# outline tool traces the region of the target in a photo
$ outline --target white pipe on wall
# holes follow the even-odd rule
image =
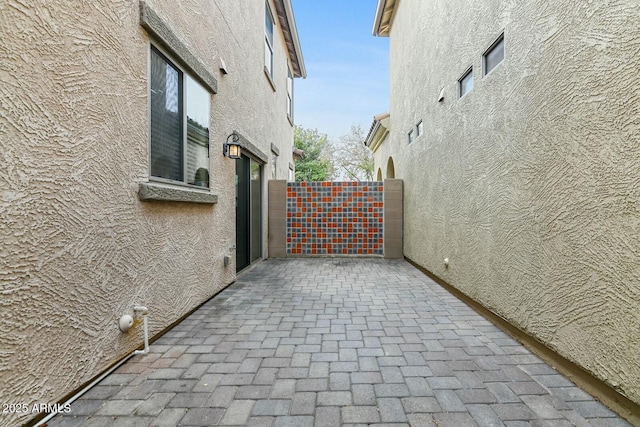
[[[60,407],[64,407],[72,403],[92,388],[118,368],[128,360],[135,354],[133,352],[118,362],[112,367],[97,378],[92,382],[69,399]],[[36,426],[41,426],[45,425],[51,419],[58,414],[59,411],[54,411],[38,422]]]
[[[135,306],[133,310],[142,314],[143,318],[144,345],[144,350],[136,350],[132,353],[135,355],[140,354],[147,354],[149,350],[148,329],[147,314],[148,316],[148,308],[144,306]]]
[[[144,345],[144,350],[135,350],[127,356],[118,362],[113,366],[65,402],[61,407],[63,407],[72,403],[96,385],[106,377],[135,355],[144,354],[148,354],[149,350],[148,327],[147,317],[148,313],[148,308],[143,306],[135,306],[133,310],[135,312],[140,312],[143,317]],[[54,411],[38,422],[36,427],[45,425],[51,419],[58,414],[58,411]]]

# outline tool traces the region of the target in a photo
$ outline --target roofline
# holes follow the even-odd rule
[[[385,112],[377,115],[373,117],[373,121],[368,133],[364,141],[363,140],[364,145],[368,147],[371,151],[375,152],[389,132],[386,126],[382,124],[382,120],[389,118],[390,116],[389,112]],[[381,127],[383,132],[380,138],[376,138],[376,134],[377,136]]]
[[[364,141],[363,142],[365,146],[370,147],[372,143],[373,139],[373,137],[379,128],[380,126],[380,122],[374,120]]]
[[[304,160],[306,156],[306,153],[302,150],[294,147],[292,151],[292,153],[295,161],[296,158],[300,160]]]
[[[399,4],[400,0],[378,0],[372,32],[373,36],[388,37],[391,29],[393,17],[398,4]]]
[[[280,24],[287,48],[289,57],[291,61],[293,70],[292,70],[294,77],[299,77],[306,78],[307,75],[295,21],[291,0],[275,0],[274,2],[278,19]]]
[[[378,0],[374,20],[372,31],[372,35],[375,36],[379,36],[379,32],[382,16],[382,12],[386,3],[386,0]]]

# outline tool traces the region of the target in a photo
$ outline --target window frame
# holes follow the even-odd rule
[[[293,114],[294,108],[293,104],[294,100],[294,83],[293,74],[291,68],[289,64],[287,64],[287,116],[291,124],[293,125]]]
[[[148,57],[148,145],[149,149],[148,156],[148,178],[150,182],[155,182],[162,183],[210,192],[211,190],[211,166],[210,162],[211,154],[211,112],[212,100],[211,98],[214,93],[207,87],[201,83],[199,78],[189,71],[182,64],[179,58],[169,52],[153,40],[149,40]],[[173,68],[177,70],[179,74],[179,80],[178,84],[180,89],[179,110],[182,116],[181,125],[182,169],[182,181],[152,175],[152,110],[153,106],[152,101],[152,57],[154,49],[156,54]],[[188,126],[187,101],[187,78],[189,78],[202,89],[209,94],[209,113],[207,153],[209,178],[209,186],[203,186],[189,183],[187,174],[188,170],[188,154],[187,150]]]
[[[416,125],[416,138],[420,136],[424,133],[423,130],[423,122],[421,119]]]
[[[483,70],[483,77],[488,75],[500,65],[504,61],[506,57],[505,53],[505,41],[504,32],[502,32],[495,40],[488,49],[486,49],[482,56]],[[494,51],[499,45],[502,45],[502,56],[501,60],[494,65],[489,71],[487,68],[487,61],[488,55]]]
[[[474,87],[474,80],[473,65],[466,70],[458,80],[458,99],[461,99],[472,91]],[[465,79],[470,76],[471,78],[471,85],[467,91],[463,93],[463,83]]]
[[[264,31],[265,46],[264,67],[265,73],[273,82],[274,74],[274,40],[273,40],[275,32],[275,20],[268,1],[265,1],[265,24]],[[271,40],[269,40],[269,33],[267,23],[269,22],[271,25]],[[267,64],[267,50],[269,53],[269,64]]]
[[[407,134],[408,141],[408,145],[410,145],[414,142],[415,138],[414,134],[415,132],[416,131],[412,128]]]

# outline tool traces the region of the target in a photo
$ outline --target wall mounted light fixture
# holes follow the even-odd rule
[[[234,132],[228,136],[224,145],[223,146],[223,154],[227,157],[231,159],[237,159],[241,158],[241,147],[239,143],[238,144],[239,139],[239,135]]]

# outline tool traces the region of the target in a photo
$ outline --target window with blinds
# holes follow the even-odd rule
[[[151,112],[150,117],[151,133],[150,160],[150,176],[155,178],[209,188],[209,147],[210,93],[181,69],[157,48],[152,45],[151,49],[150,84]]]

